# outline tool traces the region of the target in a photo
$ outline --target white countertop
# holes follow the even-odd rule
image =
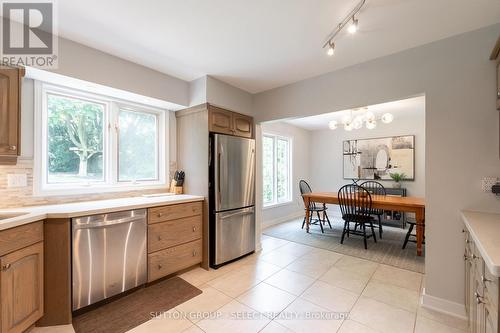
[[[500,277],[500,214],[469,211],[462,211],[462,218],[482,257],[487,267],[492,274],[497,277]]]
[[[73,203],[64,204],[26,207],[0,210],[0,216],[5,215],[11,215],[24,214],[10,218],[0,220],[0,230],[6,229],[49,218],[68,218],[106,213],[110,212],[136,209],[198,201],[204,200],[204,196],[186,195],[164,195],[166,196],[148,197],[142,197],[144,196],[124,198]]]

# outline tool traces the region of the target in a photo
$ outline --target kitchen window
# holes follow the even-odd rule
[[[168,128],[166,111],[147,106],[40,82],[36,82],[35,103],[35,139],[35,157],[35,192],[42,194],[68,194],[126,190],[144,188],[164,187],[166,183],[166,128]]]
[[[263,201],[264,207],[267,207],[291,202],[291,139],[286,137],[269,134],[263,134]]]

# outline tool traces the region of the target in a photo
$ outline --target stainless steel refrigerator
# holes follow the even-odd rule
[[[210,212],[210,263],[212,267],[217,267],[255,251],[255,140],[220,134],[210,134],[210,163],[209,167],[210,179],[210,198],[209,202]]]

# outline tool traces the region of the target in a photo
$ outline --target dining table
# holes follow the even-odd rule
[[[375,195],[371,195],[373,209],[378,209],[392,211],[411,212],[415,214],[416,226],[416,248],[417,256],[422,256],[422,246],[424,241],[425,225],[425,202],[424,198],[411,196],[405,197],[386,195]],[[339,204],[338,192],[312,192],[310,193],[305,193],[302,195],[305,207],[306,217],[306,232],[309,233],[310,215],[309,207],[311,203],[332,204]]]

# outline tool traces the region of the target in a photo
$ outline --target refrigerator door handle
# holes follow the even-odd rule
[[[218,206],[220,207],[222,201],[221,182],[221,161],[223,150],[222,146],[220,145],[218,150],[217,157],[217,182],[218,202]]]
[[[249,215],[254,213],[254,209],[252,206],[251,208],[247,208],[233,213],[224,214],[223,216],[222,213],[220,218],[221,220],[224,219],[231,218],[236,216]]]

